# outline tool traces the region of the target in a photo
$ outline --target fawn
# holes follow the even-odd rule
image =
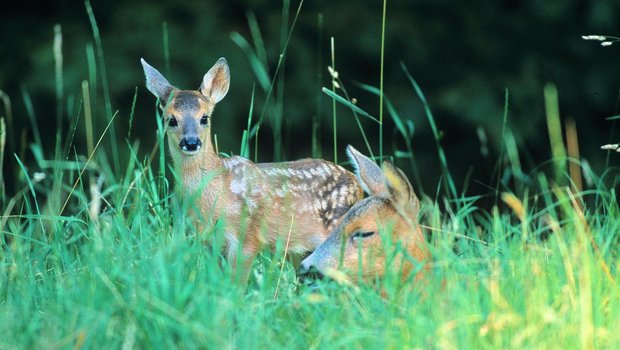
[[[146,79],[146,86],[159,100],[166,123],[168,144],[174,168],[181,181],[176,187],[181,196],[196,198],[195,206],[191,212],[199,233],[220,218],[226,221],[224,252],[230,261],[236,262],[238,248],[249,265],[261,246],[275,247],[276,241],[280,238],[288,240],[289,252],[300,253],[312,251],[324,241],[340,217],[345,214],[352,205],[363,197],[363,192],[354,175],[340,166],[324,160],[308,159],[278,163],[256,163],[239,156],[223,158],[216,153],[211,141],[211,119],[215,105],[223,99],[228,92],[230,81],[229,67],[225,58],[220,58],[205,75],[199,90],[180,90],[171,85],[162,74],[141,59]]]
[[[369,196],[353,205],[340,221],[325,242],[310,255],[302,261],[299,272],[303,278],[316,272],[320,275],[329,274],[330,270],[341,270],[352,280],[359,282],[360,272],[362,280],[370,280],[383,277],[387,267],[395,269],[401,268],[403,281],[414,271],[418,271],[415,276],[416,283],[423,278],[426,267],[419,268],[430,256],[427,246],[417,222],[419,203],[410,183],[402,171],[388,161],[384,161],[381,168],[373,161],[362,154],[351,146],[347,146],[347,154],[356,169],[356,173],[362,186]],[[397,254],[384,250],[388,246],[379,233],[380,229],[391,235],[392,248],[401,245],[404,251]],[[409,257],[402,255],[407,253]]]

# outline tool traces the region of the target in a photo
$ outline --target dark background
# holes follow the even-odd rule
[[[558,87],[562,119],[575,118],[582,156],[599,175],[606,169],[606,154],[599,146],[614,141],[613,122],[604,119],[618,113],[618,90],[620,86],[620,44],[602,48],[597,42],[581,40],[581,34],[620,35],[620,0],[566,1],[506,0],[502,1],[392,1],[388,2],[385,50],[385,92],[403,118],[411,120],[415,129],[412,142],[423,188],[418,190],[434,195],[439,181],[440,169],[435,142],[421,104],[400,66],[403,61],[424,92],[434,113],[452,175],[461,189],[468,173],[471,177],[468,194],[489,194],[496,185],[492,173],[499,158],[505,90],[510,93],[508,127],[514,133],[526,168],[531,169],[551,158],[544,109],[543,86],[550,81]],[[246,126],[252,91],[257,79],[245,54],[229,37],[235,31],[252,43],[247,17],[255,14],[265,45],[271,78],[280,54],[283,2],[274,1],[93,1],[92,6],[101,35],[113,110],[119,113],[114,126],[122,159],[128,159],[127,142],[141,141],[140,155],[144,158],[155,142],[155,99],[145,88],[139,58],[144,57],[179,88],[197,88],[204,74],[221,55],[227,58],[233,75],[229,95],[218,105],[213,121],[220,151],[238,153],[242,131]],[[282,154],[274,154],[270,116],[262,126],[259,137],[259,161],[302,158],[312,155],[312,119],[320,120],[321,156],[332,160],[331,100],[319,90],[331,86],[326,67],[331,61],[329,38],[335,37],[337,70],[350,94],[358,100],[358,106],[378,117],[379,98],[359,88],[355,82],[379,86],[382,1],[305,1],[290,42],[284,69]],[[54,24],[61,24],[63,39],[63,129],[77,116],[83,79],[88,81],[87,46],[96,44],[83,1],[3,1],[0,12],[0,87],[11,99],[14,126],[10,131],[3,172],[9,196],[14,193],[19,170],[12,154],[16,152],[32,172],[38,169],[27,146],[33,139],[23,96],[26,91],[32,101],[48,159],[53,157],[57,110],[53,50]],[[366,151],[350,110],[338,107],[339,160],[344,159],[344,146],[349,143]],[[384,130],[386,155],[403,148],[403,143],[386,112]],[[97,106],[95,135],[96,139],[106,126],[100,75],[93,103]],[[362,120],[376,153],[379,129],[372,121]],[[84,125],[80,120],[74,143],[77,153],[85,154]],[[256,85],[254,121],[262,110],[266,94]],[[164,58],[163,25],[168,27],[170,64],[167,68]],[[478,129],[482,129],[488,138],[489,155],[482,153]],[[129,116],[136,86],[137,98],[134,119],[130,128]],[[289,10],[289,27],[300,2],[292,1]],[[106,139],[101,150],[109,156],[111,140]],[[398,163],[412,175],[406,161]],[[610,163],[618,162],[614,153]]]

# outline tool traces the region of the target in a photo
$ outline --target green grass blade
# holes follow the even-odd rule
[[[264,68],[268,66],[267,54],[265,44],[263,40],[258,21],[254,12],[249,10],[246,15],[252,38],[256,52],[256,56],[261,63]]]
[[[440,136],[430,107],[420,87],[413,77],[412,77],[404,63],[401,62],[401,66],[407,78],[413,87],[424,108],[426,116],[434,136],[437,148],[439,159],[441,164],[444,181],[447,190],[449,194],[453,199],[457,199],[457,190],[449,170],[445,153],[440,143]]]
[[[245,38],[236,32],[232,32],[230,35],[231,40],[240,47],[245,54],[250,64],[259,84],[263,91],[268,92],[270,88],[270,81],[268,73],[266,69],[266,65],[263,64],[259,57],[254,51],[250,45]]]
[[[362,109],[352,103],[341,96],[335,93],[331,90],[323,87],[321,91],[330,97],[335,101],[349,108],[356,113],[377,123],[380,124],[380,121]]]
[[[401,117],[396,108],[388,97],[383,94],[384,103],[387,110],[398,131],[403,139],[405,143],[407,151],[403,152],[398,150],[394,152],[395,157],[400,158],[405,158],[409,159],[415,183],[417,188],[420,193],[423,193],[423,186],[421,177],[418,168],[411,142],[413,137],[414,124],[410,119],[403,122],[404,118]],[[381,94],[381,90],[373,86],[361,83],[356,84],[363,89],[373,94],[377,95]],[[405,124],[407,122],[411,122],[411,126],[406,128]]]
[[[253,85],[249,109],[248,114],[248,120],[246,129],[243,132],[241,144],[240,149],[240,156],[250,159],[250,142],[252,135],[256,135],[254,130],[254,134],[251,134],[252,128],[251,129],[252,123],[252,118],[254,106],[255,89],[255,85]]]
[[[163,47],[164,65],[166,70],[166,74],[170,74],[170,54],[169,35],[168,24],[165,20],[162,24],[162,41]]]
[[[38,216],[42,231],[43,234],[46,235],[46,231],[41,216],[41,212],[40,210],[36,192],[32,181],[24,165],[19,157],[15,155],[16,160],[23,173],[34,202],[37,216]]]
[[[336,99],[332,96],[332,121],[333,143],[334,163],[338,163],[338,159],[337,132],[337,118]],[[336,68],[335,55],[335,42],[334,37],[330,37],[331,51],[331,68],[333,73],[331,81],[332,83],[332,89],[330,92],[333,96],[337,96],[336,93],[336,83],[337,85],[336,77],[333,75],[337,72]],[[322,91],[324,92],[328,89],[323,88]]]
[[[381,95],[387,109],[397,129],[401,135],[405,140],[409,140],[409,134],[405,126],[402,121],[402,119],[389,99],[382,93],[380,88],[373,87],[373,86],[361,83],[356,84],[366,91],[378,96]],[[381,118],[378,122],[381,124]]]
[[[320,90],[323,84],[323,72],[324,68],[323,57],[323,42],[324,21],[323,14],[319,13],[317,16],[317,31],[316,54],[316,82],[313,90],[316,91],[315,112],[312,119],[312,158],[322,158],[322,151],[321,142],[322,140],[320,130],[321,130],[323,109],[323,95]]]
[[[497,176],[495,196],[495,202],[497,206],[500,192],[499,188],[500,182],[502,178],[502,172],[504,165],[504,151],[507,146],[506,139],[506,131],[508,119],[509,107],[509,91],[506,87],[504,97],[504,105],[502,123],[501,134],[501,138],[502,142],[500,148],[499,159],[497,165]],[[517,149],[512,149],[507,152],[517,152]],[[512,143],[510,147],[513,147]]]
[[[283,67],[291,38],[305,0],[300,1],[300,2],[283,44],[282,44],[277,65],[271,81],[267,83],[269,81],[266,69],[261,66],[260,61],[257,56],[251,48],[249,44],[240,34],[233,32],[230,36],[233,41],[239,45],[246,54],[252,66],[261,86],[266,93],[265,102],[256,126],[258,128],[262,123],[267,109],[272,108],[270,101],[277,79],[279,79],[280,73]],[[276,97],[276,108],[278,105],[278,100]]]
[[[133,96],[132,103],[129,116],[128,128],[128,132],[127,139],[131,139],[131,131],[133,126],[133,122],[135,114],[135,108],[137,100],[138,89],[137,86],[134,90],[134,94]]]
[[[61,139],[61,125],[63,113],[64,95],[63,68],[63,62],[62,45],[63,43],[61,26],[58,24],[54,26],[54,42],[53,47],[55,67],[56,106],[56,120],[57,134]],[[60,142],[60,138],[56,141]]]
[[[108,78],[104,55],[103,47],[98,27],[90,1],[86,0],[85,5],[97,49],[97,53],[99,61],[99,67],[101,75],[102,88],[104,96],[104,102],[107,121],[110,122],[113,118],[113,116]],[[111,125],[109,129],[110,141],[110,145],[112,153],[114,168],[116,171],[120,171],[120,155],[119,153],[115,126]]]
[[[384,88],[384,75],[385,53],[385,34],[387,11],[387,0],[383,0],[383,5],[382,14],[381,35],[380,62],[380,67],[379,102],[379,154],[380,158],[383,158],[383,110]]]
[[[31,124],[34,140],[35,144],[39,145],[43,145],[37,121],[36,122],[37,117],[36,117],[33,104],[29,94],[26,89],[22,86],[21,93],[22,91],[22,96],[28,117]]]
[[[563,140],[559,108],[557,88],[552,84],[547,84],[544,88],[544,93],[547,123],[554,165],[555,180],[558,185],[562,185],[566,182],[564,177],[566,172],[566,152]]]

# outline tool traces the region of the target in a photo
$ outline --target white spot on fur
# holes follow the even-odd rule
[[[332,202],[336,202],[338,198],[338,194],[337,191],[333,191],[331,194],[331,200]]]
[[[338,189],[338,193],[340,201],[342,201],[342,199],[346,197],[346,189],[345,187],[341,187]]]
[[[226,232],[225,235],[228,245],[227,253],[227,257],[229,260],[233,260],[236,256],[239,248],[239,241],[235,235],[229,232]]]
[[[248,209],[251,211],[255,210],[257,207],[257,203],[251,198],[253,197],[249,197],[245,198],[245,203]]]
[[[275,191],[275,192],[277,196],[281,198],[285,197],[287,192],[284,189],[280,188]]]
[[[241,202],[239,201],[231,201],[229,204],[228,209],[229,213],[238,214],[242,213],[241,212]]]
[[[229,170],[233,170],[234,168],[235,172],[237,169],[235,169],[239,164],[244,163],[242,159],[243,158],[236,157],[232,157],[234,158],[228,158],[223,160],[224,166]]]
[[[323,170],[326,175],[330,173],[330,169],[327,164],[324,163],[321,165]]]
[[[305,253],[312,250],[313,249],[308,249],[308,248],[302,245],[297,245],[290,248],[289,251],[294,254],[300,254]]]
[[[236,179],[238,178],[233,178],[230,185],[231,192],[242,196],[245,194],[247,188],[247,184],[242,180]]]
[[[306,212],[313,211],[315,210],[314,205],[314,203],[308,202],[297,202],[296,211],[300,213]]]

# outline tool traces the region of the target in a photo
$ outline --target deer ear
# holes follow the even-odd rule
[[[348,156],[354,167],[356,175],[365,192],[369,195],[374,196],[389,196],[390,194],[384,175],[380,167],[375,162],[358,151],[350,145],[348,145],[346,151]]]
[[[164,77],[161,73],[151,66],[142,58],[141,61],[146,79],[146,85],[148,90],[156,96],[159,100],[162,106],[166,104],[170,95],[174,88]]]
[[[388,161],[384,161],[382,165],[382,169],[390,195],[393,201],[404,209],[417,215],[419,208],[419,201],[413,190],[412,186],[408,179],[401,169],[394,166],[392,162]]]
[[[204,76],[200,89],[201,93],[216,103],[222,100],[228,92],[230,83],[230,71],[226,59],[221,57],[214,65]]]

